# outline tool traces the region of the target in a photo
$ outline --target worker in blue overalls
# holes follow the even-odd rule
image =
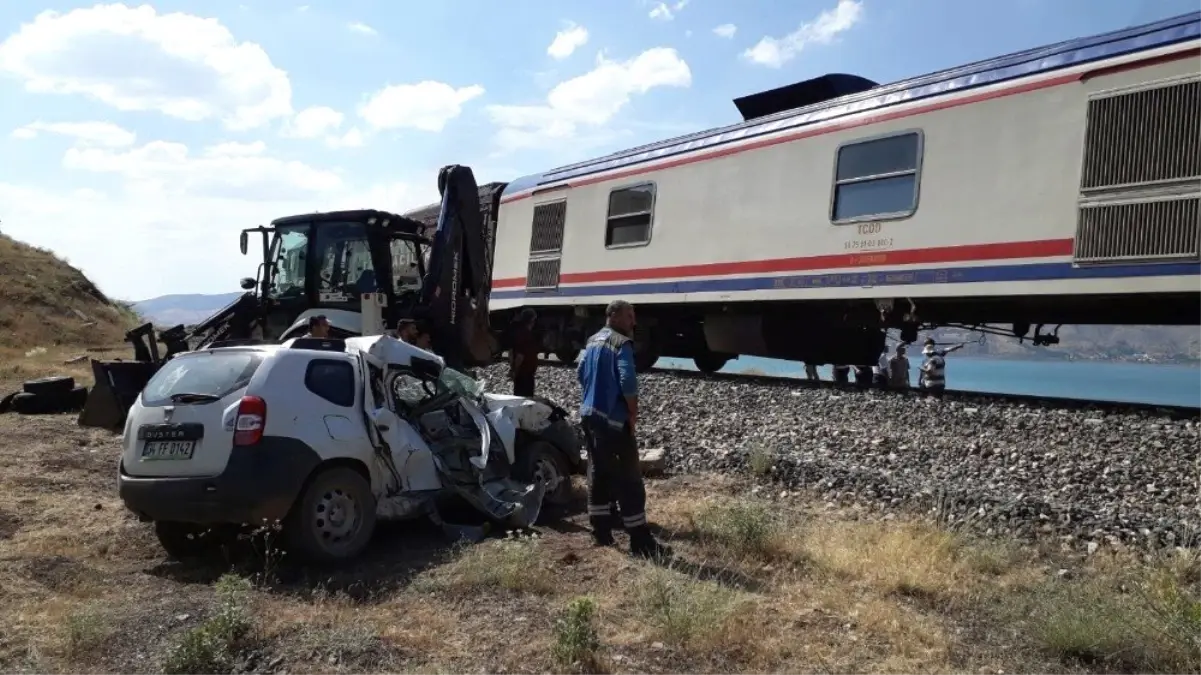
[[[589,453],[588,472],[588,513],[595,543],[601,547],[615,544],[612,532],[616,524],[612,512],[612,501],[618,502],[622,524],[629,535],[631,554],[647,557],[670,555],[670,550],[657,542],[650,530],[645,510],[646,494],[641,474],[635,433],[638,416],[638,389],[634,362],[632,337],[636,320],[633,306],[625,300],[614,300],[606,307],[606,326],[588,339],[577,370],[582,392],[580,415]]]

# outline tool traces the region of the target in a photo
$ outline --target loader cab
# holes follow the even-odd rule
[[[253,284],[263,309],[264,335],[267,339],[279,339],[297,317],[307,310],[321,310],[335,316],[360,314],[363,293],[381,293],[386,297],[385,320],[390,326],[399,315],[417,302],[425,272],[425,257],[428,253],[429,240],[422,235],[420,223],[396,214],[373,210],[358,210],[298,215],[277,219],[268,226],[243,231],[241,243],[244,254],[249,252],[249,233],[261,234],[262,261]],[[357,332],[353,323],[344,330],[334,322],[335,332]]]

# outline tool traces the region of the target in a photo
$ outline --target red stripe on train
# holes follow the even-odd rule
[[[1074,239],[1062,239],[968,245],[886,251],[862,251],[843,254],[665,267],[573,273],[561,274],[560,284],[625,281],[639,281],[659,279],[764,274],[809,271],[823,269],[840,270],[845,269],[918,264],[969,262],[1025,258],[1042,258],[1072,254]],[[492,288],[525,287],[525,277],[493,280]]]

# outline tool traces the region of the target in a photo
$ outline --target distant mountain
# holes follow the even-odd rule
[[[178,294],[161,296],[133,303],[132,308],[146,319],[160,326],[171,326],[179,324],[194,324],[210,316],[240,296],[243,292],[220,294]]]

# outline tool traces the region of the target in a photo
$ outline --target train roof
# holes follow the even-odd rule
[[[702,131],[625,150],[602,157],[519,178],[509,183],[504,191],[505,197],[540,186],[754,137],[891,105],[994,84],[1013,79],[1184,42],[1201,36],[1201,12],[1193,12],[1152,23],[1022,51],[840,96],[802,107],[762,116],[743,115],[752,118],[732,125]],[[792,85],[738,99],[743,101],[806,84]],[[826,87],[837,95],[837,88]],[[833,77],[823,76],[809,82]]]
[[[404,216],[420,222],[427,231],[436,228],[441,211],[441,201],[417,208],[405,212]],[[492,182],[478,186],[479,195],[482,205],[491,200],[497,190],[502,189],[506,183],[498,182]]]

